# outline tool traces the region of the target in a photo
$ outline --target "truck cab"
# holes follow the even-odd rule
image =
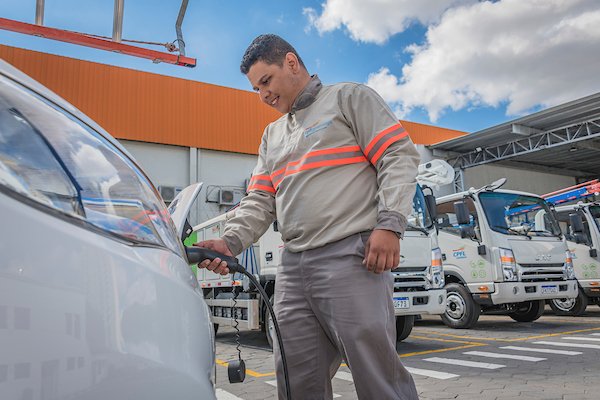
[[[556,216],[559,224],[566,237],[567,243],[573,262],[575,274],[578,282],[578,294],[575,299],[567,298],[554,299],[549,302],[552,308],[557,314],[566,315],[581,315],[589,303],[600,305],[600,260],[598,252],[600,245],[600,202],[588,203],[580,202],[576,204],[559,206],[555,208]]]
[[[443,323],[453,328],[469,328],[475,325],[481,312],[490,312],[506,314],[518,322],[529,322],[538,319],[544,311],[545,299],[575,298],[577,294],[577,284],[570,255],[563,236],[547,202],[539,196],[523,192],[498,189],[506,180],[500,180],[479,189],[474,189],[442,197],[437,199],[437,225],[439,229],[438,239],[443,252],[447,299],[446,311],[442,316]]]

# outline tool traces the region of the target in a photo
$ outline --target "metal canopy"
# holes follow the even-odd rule
[[[554,107],[505,123],[461,137],[429,146],[434,152],[434,156],[444,156],[453,167],[458,170],[489,163],[498,163],[503,165],[583,178],[592,178],[600,175],[600,92],[596,94]]]

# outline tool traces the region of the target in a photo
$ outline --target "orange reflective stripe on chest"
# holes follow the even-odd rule
[[[306,170],[325,167],[353,164],[367,161],[359,146],[348,146],[344,147],[316,150],[308,153],[299,159],[288,163],[285,167],[278,170],[271,174],[271,178],[275,188],[277,188],[283,179],[286,177]]]

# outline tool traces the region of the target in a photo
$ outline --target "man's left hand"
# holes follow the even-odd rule
[[[399,263],[400,255],[400,242],[396,233],[392,231],[380,229],[375,229],[370,236],[365,246],[365,259],[362,261],[368,270],[378,274],[397,267]]]

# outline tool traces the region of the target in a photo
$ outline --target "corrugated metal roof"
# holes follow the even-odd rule
[[[513,124],[521,125],[543,131],[553,130],[568,125],[588,120],[600,116],[600,92],[592,95],[557,106],[479,131],[469,134],[465,136],[433,144],[431,148],[463,153],[470,151],[478,147],[493,146],[506,143],[524,137],[513,132]]]
[[[61,96],[92,118],[116,138],[131,140],[253,154],[257,154],[261,136],[266,125],[278,118],[281,114],[259,101],[255,93],[199,82],[107,65],[39,52],[0,45],[0,57],[24,72]],[[459,131],[406,121],[401,121],[414,143],[427,145],[466,134]]]
[[[458,138],[431,145],[430,149],[448,151],[449,163],[467,167],[489,162],[494,162],[504,165],[565,175],[579,177],[587,179],[597,177],[600,173],[600,92],[592,95],[557,106]]]

